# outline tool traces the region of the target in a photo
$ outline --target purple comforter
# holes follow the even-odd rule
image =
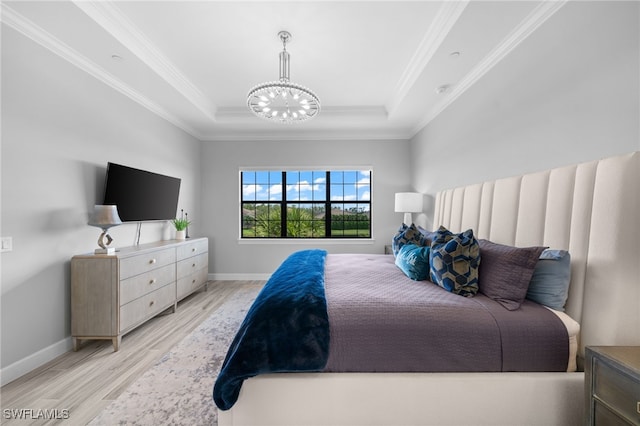
[[[566,371],[569,351],[567,331],[561,321],[543,306],[526,300],[518,310],[509,311],[496,302],[481,294],[468,298],[450,293],[428,281],[412,281],[395,266],[393,256],[364,254],[334,254],[327,256],[325,267],[325,291],[330,327],[330,343],[329,356],[325,371],[340,372],[441,372]]]

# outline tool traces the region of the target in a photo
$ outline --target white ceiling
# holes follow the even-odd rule
[[[2,1],[2,21],[201,140],[322,139],[408,139],[414,135],[543,23],[563,5],[564,1],[272,1],[210,0],[206,1]],[[287,48],[291,56],[291,81],[311,88],[320,98],[322,106],[319,116],[306,122],[289,125],[268,122],[252,115],[246,107],[246,95],[255,84],[278,79],[278,55],[283,46],[276,34],[287,29],[293,36]],[[440,86],[449,87],[442,93],[435,93]]]

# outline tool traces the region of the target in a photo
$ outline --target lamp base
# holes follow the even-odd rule
[[[405,212],[404,215],[404,221],[402,222],[408,226],[410,226],[413,222],[412,217],[412,213],[408,212]]]
[[[115,247],[110,247],[108,248],[101,248],[95,249],[94,253],[97,254],[108,255],[115,254],[116,250]]]

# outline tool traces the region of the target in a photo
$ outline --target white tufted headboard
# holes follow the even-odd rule
[[[572,261],[572,277],[565,312],[581,324],[579,356],[583,357],[585,345],[640,345],[640,152],[584,163],[442,191],[436,195],[434,219],[435,228],[442,225],[457,233],[472,228],[476,237],[521,247],[539,245],[569,250]]]

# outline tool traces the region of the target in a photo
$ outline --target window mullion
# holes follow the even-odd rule
[[[281,213],[281,237],[287,237],[287,211],[288,211],[287,207],[288,205],[287,200],[287,196],[286,171],[282,171],[282,190]]]
[[[325,195],[325,237],[330,238],[331,236],[331,212],[330,193],[331,195],[330,188],[331,183],[330,176],[330,171],[326,171],[326,176],[325,178],[326,182]]]

